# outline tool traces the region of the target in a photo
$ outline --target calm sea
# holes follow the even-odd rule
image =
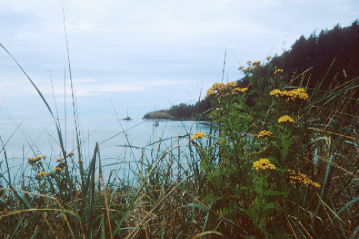
[[[100,154],[103,167],[106,174],[112,170],[117,169],[121,169],[125,174],[133,162],[137,162],[142,158],[146,160],[152,160],[162,153],[170,150],[174,147],[180,146],[180,150],[187,151],[186,144],[188,144],[188,136],[198,131],[209,132],[209,128],[204,122],[186,121],[175,121],[161,120],[156,127],[153,120],[149,120],[137,119],[128,121],[120,120],[113,118],[101,119],[101,117],[94,118],[80,119],[80,126],[81,148],[85,165],[88,165],[93,155],[94,149],[97,142],[99,143]],[[0,122],[1,129],[0,134],[3,145],[0,160],[0,170],[2,174],[6,171],[5,156],[5,152],[13,177],[17,177],[21,173],[30,171],[27,162],[27,158],[39,155],[47,155],[43,162],[50,169],[56,165],[55,160],[61,156],[61,152],[59,144],[59,140],[54,122],[50,120],[42,120],[38,118],[33,118],[20,121],[9,119],[1,119]],[[67,152],[74,152],[77,156],[76,141],[76,137],[73,120],[68,120],[66,123],[61,119],[61,128]]]

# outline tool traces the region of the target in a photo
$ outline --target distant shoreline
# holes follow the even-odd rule
[[[154,111],[147,113],[143,116],[143,119],[163,120],[167,120],[182,121],[202,121],[204,120],[199,120],[194,117],[177,117],[172,114],[171,114],[170,110],[157,110],[159,111]]]

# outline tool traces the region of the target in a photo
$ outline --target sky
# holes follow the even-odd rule
[[[127,110],[130,116],[139,118],[149,111],[163,109],[182,102],[195,103],[213,83],[221,80],[223,67],[224,54],[226,50],[225,79],[231,81],[240,79],[242,75],[237,69],[248,60],[262,60],[269,55],[279,54],[288,49],[301,35],[308,36],[312,33],[331,28],[337,24],[348,27],[359,15],[359,2],[354,0],[182,0],[63,0],[72,74],[78,110],[80,118],[104,119],[112,116],[125,117]],[[61,0],[0,0],[0,42],[12,53],[42,92],[53,108],[58,110],[60,117],[64,116],[63,105],[71,106],[63,16]],[[19,121],[33,119],[50,118],[45,106],[30,83],[2,49],[0,55],[0,117]]]

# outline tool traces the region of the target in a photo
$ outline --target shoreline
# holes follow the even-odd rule
[[[156,111],[152,111],[145,114],[142,118],[142,119],[151,120],[163,120],[182,121],[207,121],[202,119],[197,119],[194,117],[177,117],[171,114],[170,111],[171,110],[158,110]]]

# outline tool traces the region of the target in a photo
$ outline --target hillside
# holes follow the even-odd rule
[[[343,27],[336,25],[333,29],[327,30],[322,30],[319,34],[313,33],[308,37],[302,36],[292,45],[290,49],[277,56],[273,57],[271,60],[260,66],[261,70],[258,76],[264,79],[271,74],[270,68],[283,69],[284,78],[290,83],[292,79],[296,79],[294,85],[299,84],[299,80],[307,85],[308,88],[312,88],[320,83],[321,90],[333,89],[337,86],[353,79],[359,75],[359,48],[357,45],[359,41],[359,23],[356,19],[351,26]],[[187,119],[198,119],[202,120],[207,118],[205,114],[210,111],[211,105],[208,98],[205,99],[193,105],[182,104],[173,106],[168,110],[166,110],[166,117],[161,118],[161,114],[146,114],[146,118],[153,118],[150,116],[156,116],[155,118],[182,120]],[[240,87],[255,87],[249,85],[248,75],[237,81]],[[354,96],[359,97],[359,92],[355,92]]]

